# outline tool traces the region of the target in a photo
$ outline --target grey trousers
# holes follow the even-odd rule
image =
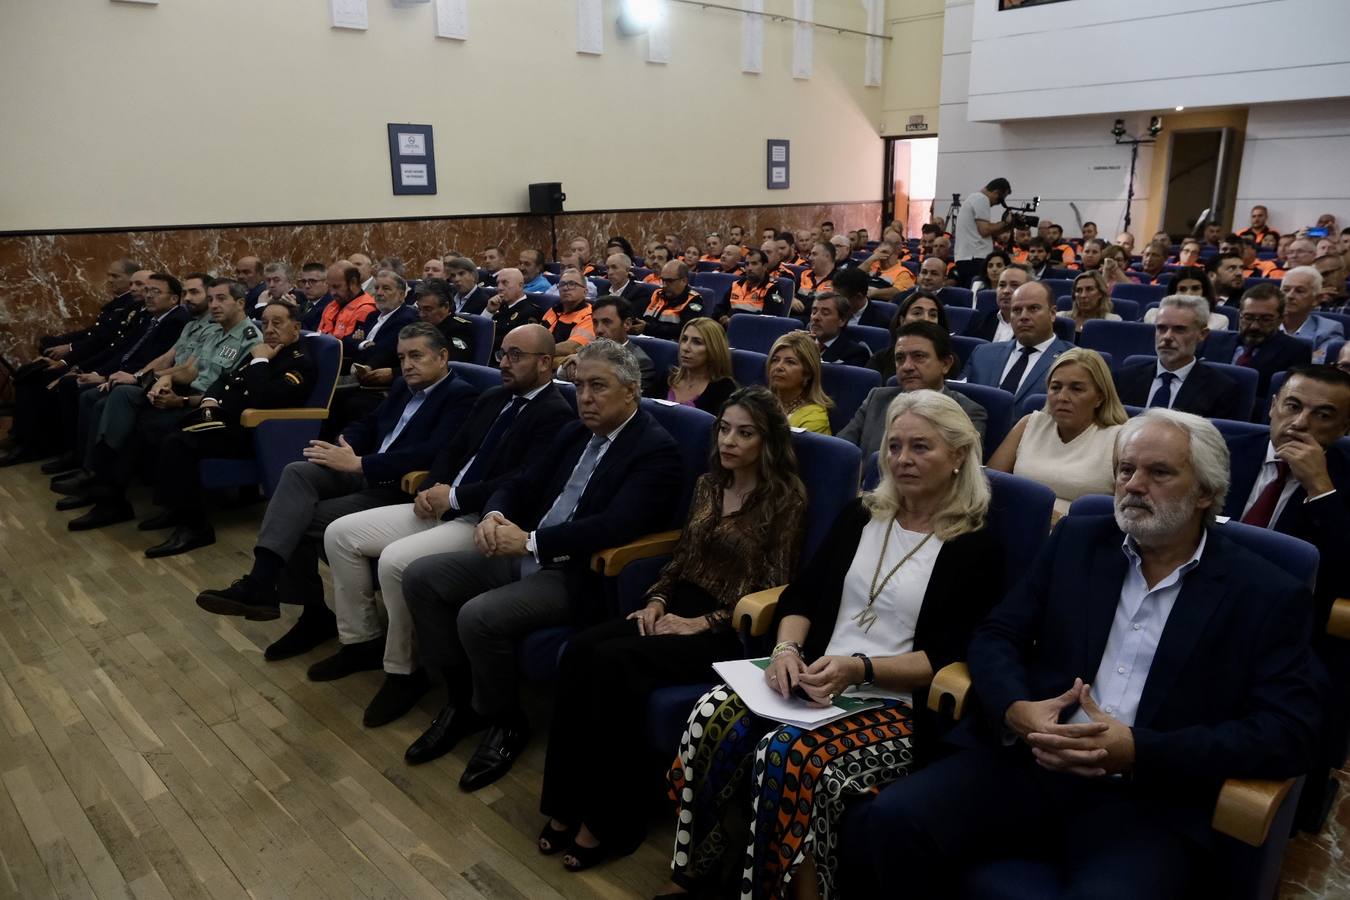
[[[447,671],[450,678],[467,668],[472,682],[472,706],[480,714],[498,720],[518,712],[518,680],[517,645],[520,639],[536,629],[567,624],[575,619],[564,570],[548,568],[520,579],[520,558],[487,557],[475,550],[422,557],[408,565],[403,574],[403,594],[413,619],[421,662],[430,672]],[[463,687],[452,683],[448,685],[453,698]]]
[[[303,459],[288,464],[268,504],[259,532],[256,545],[276,554],[287,562],[279,587],[282,601],[300,603],[323,603],[323,592],[317,567],[323,535],[328,524],[345,515],[405,500],[406,496],[397,487],[370,487],[361,474],[338,472]]]

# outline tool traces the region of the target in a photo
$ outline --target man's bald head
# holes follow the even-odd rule
[[[520,349],[535,353],[547,354],[550,358],[554,354],[556,347],[556,342],[551,332],[541,325],[534,323],[517,326],[508,333],[508,337],[518,337]]]
[[[518,268],[506,267],[498,270],[496,278],[496,285],[501,296],[508,301],[513,302],[524,296],[524,275]]]
[[[359,295],[361,291],[362,277],[359,269],[350,262],[343,260],[330,266],[327,271],[326,276],[328,291],[333,298],[341,303],[348,301]]]

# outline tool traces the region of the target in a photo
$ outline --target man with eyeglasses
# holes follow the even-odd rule
[[[1258,398],[1266,396],[1272,374],[1300,365],[1306,365],[1310,363],[1312,348],[1310,344],[1281,332],[1280,327],[1285,311],[1285,301],[1278,288],[1266,282],[1249,288],[1242,296],[1239,319],[1239,344],[1229,357],[1218,347],[1206,351],[1206,358],[1212,361],[1229,363],[1255,369],[1259,376],[1257,394]]]
[[[475,341],[473,323],[469,318],[454,312],[453,287],[444,279],[431,279],[422,282],[414,291],[414,301],[420,320],[437,327],[445,338],[451,361],[470,362],[474,359]]]
[[[496,355],[503,383],[481,393],[462,425],[436,455],[412,502],[402,502],[353,513],[331,522],[324,534],[324,545],[334,584],[333,605],[344,654],[356,664],[385,671],[384,683],[366,708],[364,725],[376,728],[407,713],[431,685],[426,672],[419,666],[412,639],[411,622],[403,596],[403,572],[408,565],[423,556],[473,550],[473,535],[484,503],[503,482],[517,474],[574,415],[553,381],[554,340],[541,325],[529,323],[507,332]],[[305,651],[311,642],[282,639],[273,659]],[[378,589],[388,616],[388,628],[381,628],[374,592]],[[378,574],[373,578],[370,561],[379,559]]]
[[[306,262],[302,268],[297,282],[302,300],[300,305],[304,313],[302,324],[304,330],[312,331],[317,330],[324,314],[324,309],[331,300],[327,293],[326,265],[318,262]]]
[[[1323,284],[1323,276],[1314,266],[1298,266],[1286,272],[1281,282],[1280,289],[1286,306],[1280,331],[1313,342],[1312,363],[1319,364],[1325,363],[1327,346],[1332,340],[1345,340],[1344,329],[1340,322],[1313,313],[1319,302]]]
[[[1314,267],[1322,277],[1322,288],[1319,295],[1319,306],[1323,311],[1343,314],[1350,310],[1350,297],[1347,297],[1347,268],[1345,260],[1341,255],[1332,253],[1321,256],[1314,260]]]
[[[329,523],[348,514],[397,502],[404,497],[399,482],[407,472],[426,468],[465,420],[476,399],[476,390],[449,370],[449,357],[443,336],[435,327],[419,321],[404,327],[398,334],[397,353],[401,374],[380,406],[364,418],[347,425],[335,443],[315,440],[304,450],[304,460],[288,464],[270,500],[259,531],[251,570],[226,588],[204,590],[197,598],[197,605],[210,612],[256,620],[278,619],[280,600],[303,605],[302,616],[287,636],[267,649],[266,659],[279,659],[283,650],[299,647],[309,649],[336,633],[335,619],[325,604],[318,566],[318,544]]]
[[[635,333],[675,341],[687,320],[707,315],[704,298],[689,285],[689,267],[683,262],[673,260],[665,264],[661,271],[662,287],[654,292],[639,322],[630,329]]]
[[[557,284],[560,304],[546,311],[541,323],[550,333],[557,344],[556,355],[563,358],[574,353],[595,338],[591,307],[586,298],[586,280],[578,269],[573,267],[564,269]]]

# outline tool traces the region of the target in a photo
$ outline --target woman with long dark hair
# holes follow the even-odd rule
[[[564,851],[563,866],[576,872],[587,868],[607,857],[630,854],[642,843],[646,810],[633,800],[643,783],[643,754],[631,746],[645,731],[646,702],[655,688],[709,680],[712,662],[740,657],[743,651],[731,621],[732,610],[743,595],[787,582],[793,570],[803,527],[806,498],[799,476],[788,423],[775,396],[760,385],[737,389],[726,402],[716,423],[708,472],[698,479],[685,528],[672,557],[648,592],[646,605],[626,618],[597,625],[571,638],[560,660],[556,710],[548,744],[540,811],[550,818],[539,837],[539,850],[546,855]]]

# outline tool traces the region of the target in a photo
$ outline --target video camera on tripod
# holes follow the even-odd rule
[[[1005,199],[1003,204],[1005,208],[1004,220],[1011,222],[1014,228],[1021,228],[1032,229],[1038,226],[1041,218],[1030,214],[1037,211],[1040,200],[1040,196],[1034,196],[1029,203],[1019,206],[1009,205]]]

